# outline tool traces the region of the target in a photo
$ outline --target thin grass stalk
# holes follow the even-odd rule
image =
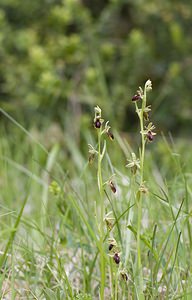
[[[6,262],[7,258],[7,255],[8,251],[11,247],[13,242],[19,226],[24,209],[28,199],[28,196],[26,196],[23,201],[21,208],[17,217],[14,225],[8,240],[3,253],[2,257],[0,259],[0,269],[2,269],[2,268]]]

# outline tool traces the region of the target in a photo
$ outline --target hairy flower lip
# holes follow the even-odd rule
[[[101,127],[102,123],[101,124],[100,118],[97,118],[94,122],[94,124],[95,128],[99,129]]]
[[[149,141],[153,141],[154,140],[154,136],[151,131],[148,131],[147,134],[147,138]]]
[[[118,253],[115,253],[113,257],[114,260],[116,264],[119,264],[120,262],[120,257]]]
[[[135,101],[142,100],[142,97],[138,94],[137,94],[132,97],[132,101]]]
[[[156,134],[153,130],[155,129],[155,127],[152,123],[151,121],[146,127],[145,125],[145,130],[139,132],[142,134],[144,134],[148,141],[151,142],[153,141],[154,137]]]

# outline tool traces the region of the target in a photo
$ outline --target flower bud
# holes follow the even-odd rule
[[[146,81],[148,82],[145,83],[145,87],[146,91],[148,91],[152,90],[152,83],[150,79]]]

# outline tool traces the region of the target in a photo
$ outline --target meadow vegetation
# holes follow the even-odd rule
[[[139,118],[141,127],[137,134],[141,137],[141,143],[133,138],[128,143],[128,138],[120,135],[103,117],[104,113],[97,105],[93,114],[93,126],[91,133],[83,135],[88,145],[86,155],[75,145],[73,137],[69,138],[67,149],[55,143],[49,152],[42,144],[40,137],[28,131],[2,110],[2,114],[8,119],[12,127],[11,139],[7,136],[5,127],[1,129],[1,254],[0,258],[1,274],[1,299],[161,299],[190,299],[191,292],[191,213],[190,206],[192,177],[190,171],[192,160],[189,152],[183,157],[183,143],[175,145],[170,139],[155,136],[154,127],[144,113],[150,107],[146,101],[152,82],[147,80],[144,89],[140,88],[132,98]]]
[[[190,300],[192,296],[192,266],[191,262],[192,236],[191,220],[192,214],[192,187],[191,100],[190,88],[192,66],[190,25],[192,13],[188,1],[175,1],[174,7],[171,1],[163,0],[155,4],[153,0],[141,1],[64,0],[40,1],[1,0],[0,5],[0,97],[0,191],[0,229],[0,299],[60,299],[72,300],[183,299]]]

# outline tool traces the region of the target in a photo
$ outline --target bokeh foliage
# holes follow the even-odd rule
[[[15,115],[18,114],[27,123],[35,122],[39,124],[54,120],[65,126],[74,117],[78,126],[90,121],[86,116],[95,104],[99,104],[110,118],[114,117],[113,124],[123,130],[130,128],[134,122],[132,109],[129,103],[138,86],[149,78],[153,81],[154,91],[152,95],[156,121],[159,128],[179,132],[190,132],[192,107],[191,102],[192,62],[192,13],[190,1],[168,0],[157,1],[131,0],[35,0],[0,0],[0,95],[1,107]]]

